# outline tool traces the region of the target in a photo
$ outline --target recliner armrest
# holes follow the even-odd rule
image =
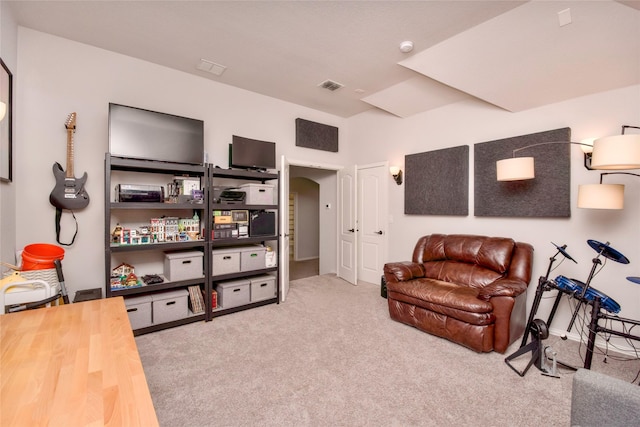
[[[515,297],[526,291],[528,284],[520,280],[507,278],[503,278],[495,281],[484,287],[479,291],[478,298],[485,301],[489,301],[492,297],[501,296],[506,296]]]
[[[421,264],[408,261],[401,262],[387,263],[384,267],[384,276],[387,283],[391,282],[408,281],[417,278],[421,278],[425,276],[424,266]]]

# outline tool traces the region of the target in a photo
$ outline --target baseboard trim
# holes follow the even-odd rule
[[[640,342],[638,350],[634,349],[624,338],[612,336],[608,344],[600,335],[596,335],[596,339],[595,346],[602,351],[606,351],[618,353],[630,357],[637,358],[640,351]],[[565,337],[571,341],[582,342],[586,345],[588,337],[588,330],[582,335],[574,332],[568,333],[564,330],[555,328],[550,328],[549,333],[560,338]]]
[[[318,259],[319,259],[319,256],[316,256],[314,257],[301,258],[295,259],[293,260],[297,262],[308,261]]]

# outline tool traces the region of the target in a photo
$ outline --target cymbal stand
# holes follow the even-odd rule
[[[567,329],[567,332],[570,332],[576,319],[576,318],[584,300],[585,295],[590,285],[591,280],[594,277],[595,271],[598,265],[602,264],[602,262],[599,258],[605,250],[603,249],[598,253],[597,257],[592,260],[593,264],[587,280],[583,289],[579,296],[576,298],[578,301]],[[608,247],[609,242],[605,243]]]

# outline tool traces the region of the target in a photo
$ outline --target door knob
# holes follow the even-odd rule
[[[382,232],[384,231],[380,230],[374,233],[381,235],[384,233]]]
[[[354,231],[355,233],[355,229],[353,228],[349,229],[348,230],[348,231],[353,233]]]

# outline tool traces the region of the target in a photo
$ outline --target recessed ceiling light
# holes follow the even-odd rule
[[[401,42],[399,47],[400,49],[403,53],[407,53],[412,51],[414,46],[412,41],[404,41],[402,42]]]
[[[201,59],[199,63],[196,67],[199,70],[211,73],[215,75],[219,76],[223,74],[227,67],[204,59]]]

